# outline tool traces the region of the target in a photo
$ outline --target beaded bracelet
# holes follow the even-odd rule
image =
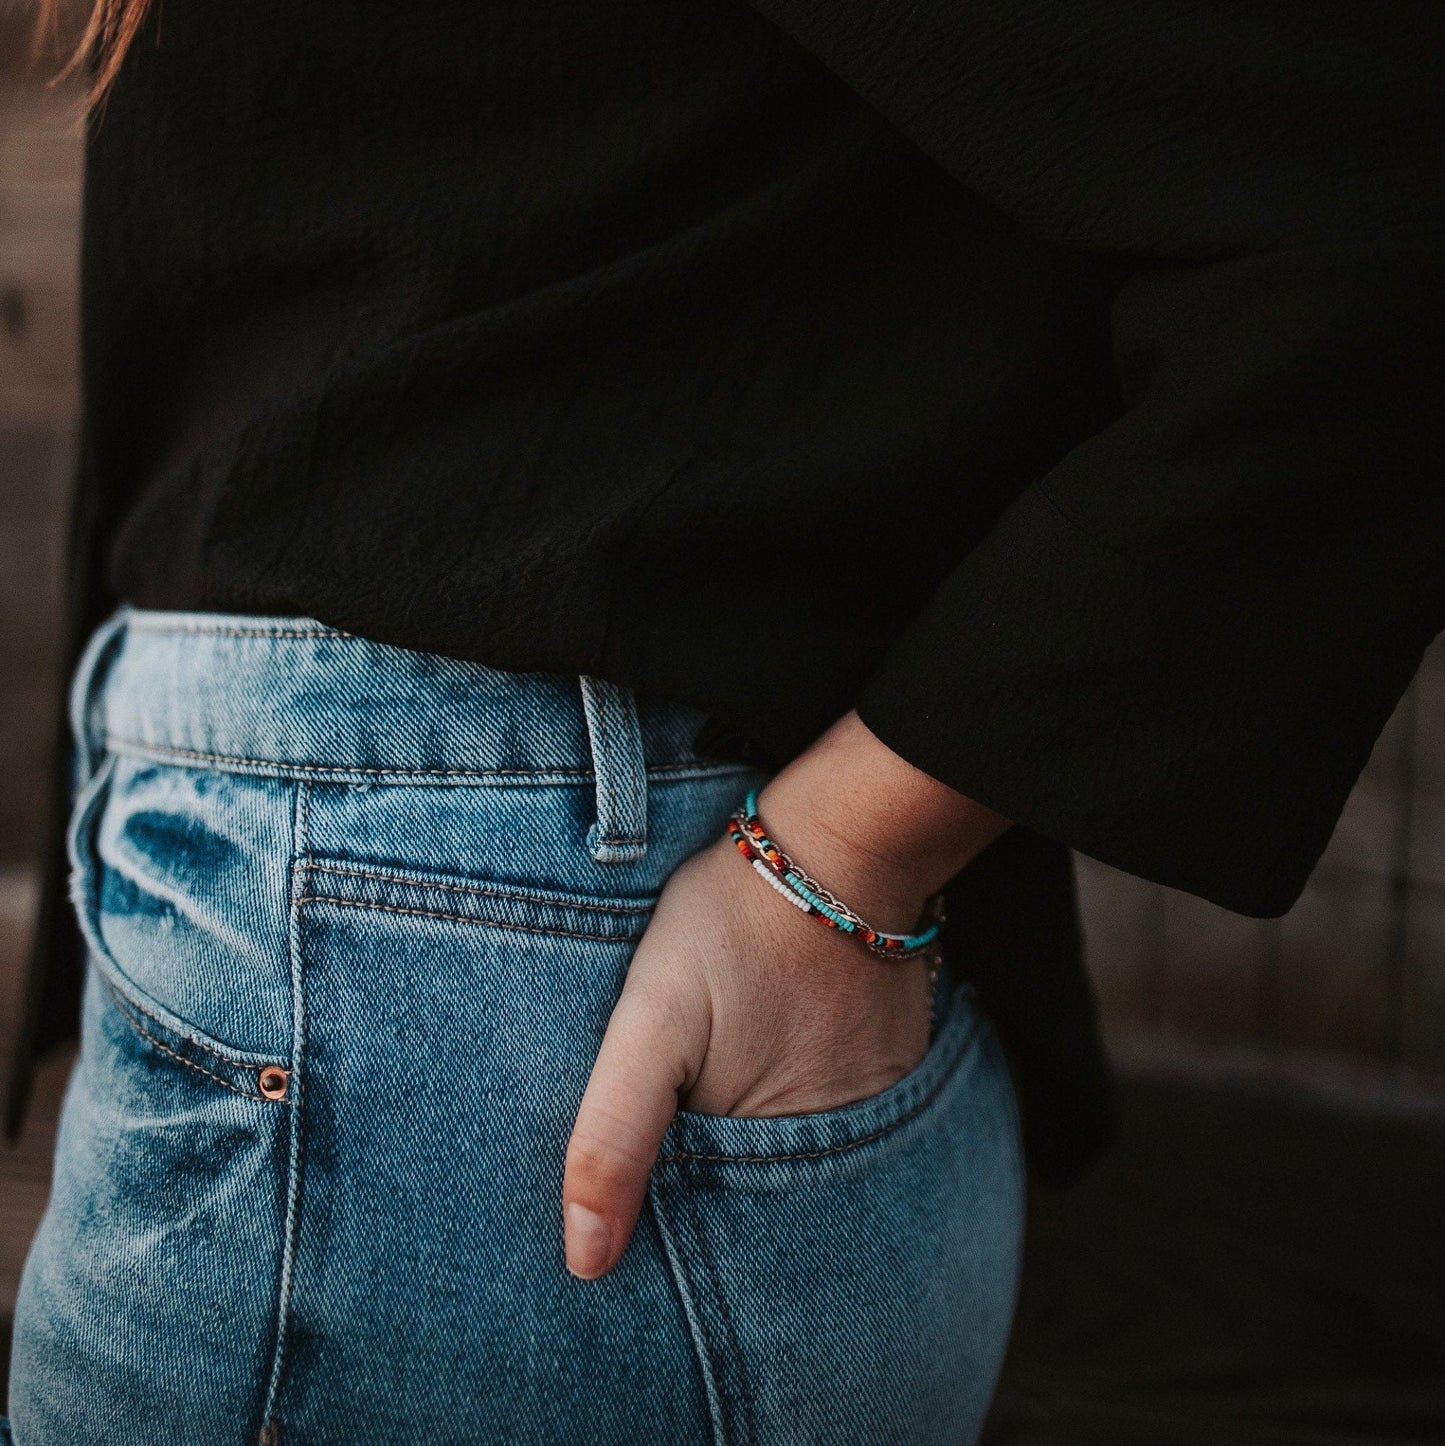
[[[760,877],[803,912],[819,918],[826,926],[857,935],[873,953],[892,959],[912,958],[929,950],[940,936],[945,920],[941,892],[930,899],[917,931],[907,934],[890,933],[872,928],[854,911],[801,869],[764,831],[756,810],[757,788],[753,789],[727,822],[727,834]]]

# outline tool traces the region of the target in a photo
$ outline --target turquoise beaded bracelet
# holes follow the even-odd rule
[[[911,958],[927,951],[938,940],[945,922],[942,893],[932,896],[917,930],[905,935],[873,929],[854,911],[801,869],[765,832],[757,813],[757,789],[753,789],[727,822],[727,834],[760,877],[802,911],[820,919],[826,926],[857,935],[873,953],[892,959]]]

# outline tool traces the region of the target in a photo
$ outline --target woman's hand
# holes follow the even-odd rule
[[[887,961],[874,956],[861,942],[806,916],[756,877],[727,837],[720,837],[674,870],[635,952],[576,1120],[567,1156],[563,1195],[567,1261],[574,1274],[591,1279],[611,1269],[623,1252],[640,1211],[657,1148],[680,1102],[705,1113],[762,1116],[827,1110],[881,1092],[915,1066],[926,1051],[929,1019],[926,959]],[[759,795],[759,814],[779,843],[879,929],[904,932],[916,923],[927,899],[1009,823],[899,759],[850,713],[768,783]]]

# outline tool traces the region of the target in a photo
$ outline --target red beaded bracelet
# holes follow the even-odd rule
[[[914,958],[933,949],[941,934],[945,919],[942,893],[933,895],[915,931],[905,935],[873,929],[853,910],[801,869],[764,831],[756,809],[756,788],[727,820],[727,834],[760,877],[802,911],[820,919],[826,926],[857,935],[873,953],[892,959]]]

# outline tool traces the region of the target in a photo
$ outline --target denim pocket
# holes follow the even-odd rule
[[[227,1001],[245,994],[244,948],[231,938],[224,960],[236,978],[224,989],[196,939],[197,921],[208,916],[205,871],[182,851],[136,874],[125,850],[107,855],[121,833],[161,841],[164,791],[113,755],[105,757],[77,796],[68,837],[73,901],[89,948],[79,1057],[69,1082],[60,1124],[50,1202],[26,1264],[16,1310],[10,1407],[15,1431],[29,1446],[91,1441],[148,1443],[172,1438],[182,1421],[188,1440],[254,1440],[258,1434],[274,1355],[286,1237],[295,1102],[287,1052],[246,1052],[198,1027],[176,1011],[197,1004],[199,1017],[228,1029],[245,1016]],[[145,889],[148,907],[127,911],[115,902]],[[199,960],[204,987],[189,996],[191,967]],[[245,915],[229,921],[238,934],[248,926]]]
[[[109,752],[76,797],[67,837],[72,902],[91,960],[114,1007],[156,1048],[254,1093],[261,1071],[285,1065],[290,1056],[293,1010],[289,934],[289,797],[282,783],[140,762]]]
[[[287,1441],[696,1442],[706,1408],[669,1266],[646,1223],[606,1285],[583,1286],[564,1269],[560,1206],[566,1143],[603,1029],[654,900],[589,887],[589,863],[579,862],[572,878],[526,850],[528,839],[554,838],[586,859],[580,826],[563,834],[543,814],[568,802],[566,789],[527,799],[515,790],[437,789],[409,801],[395,788],[379,801],[335,787],[316,790],[311,813],[313,844],[298,899],[298,936],[305,987],[305,1176],[289,1327],[295,1339],[278,1408]],[[437,861],[447,849],[472,872],[414,866],[418,853]],[[379,811],[389,822],[384,832],[368,825]]]
[[[185,1438],[198,1441],[256,1440],[274,1346],[285,1236],[291,1104],[261,1098],[252,1071],[203,1055],[183,1036],[164,1043],[154,1024],[108,986],[92,961],[85,987],[81,1053],[66,1090],[48,1207],[27,1259],[16,1306],[9,1405],[15,1431],[28,1446],[64,1446],[89,1441],[140,1446],[172,1439],[183,1421]]]
[[[445,923],[468,924],[519,934],[545,935],[602,943],[615,942],[633,944],[640,938],[655,901],[652,897],[593,896],[553,886],[537,886],[479,875],[463,876],[404,866],[374,864],[342,857],[311,856],[305,862],[305,890],[298,901],[303,904],[327,904]]]
[[[1009,1077],[993,1026],[976,1011],[972,988],[958,983],[923,1062],[896,1084],[872,1098],[820,1113],[758,1119],[680,1113],[669,1132],[652,1184],[651,1199],[708,1388],[715,1440],[733,1443],[848,1440],[854,1442],[973,1441],[987,1409],[1011,1323],[1022,1245],[1021,1151]]]

